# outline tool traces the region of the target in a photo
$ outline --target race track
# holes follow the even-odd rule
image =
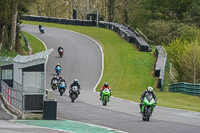
[[[103,106],[99,98],[99,94],[93,91],[93,90],[99,79],[101,75],[102,61],[102,53],[100,48],[95,42],[88,38],[80,34],[70,31],[55,28],[51,28],[45,27],[45,34],[40,34],[38,30],[38,26],[26,25],[22,25],[22,30],[32,34],[36,36],[44,42],[47,46],[47,48],[51,48],[56,49],[50,54],[47,66],[47,88],[51,89],[50,88],[50,82],[51,78],[55,75],[55,65],[59,62],[62,67],[62,74],[65,78],[68,86],[72,83],[73,79],[77,78],[81,85],[81,95],[77,98],[73,104],[68,96],[68,87],[66,93],[61,97],[56,90],[56,98],[58,102],[58,111],[57,116],[63,119],[67,119],[84,122],[107,127],[123,131],[125,132],[136,133],[140,132],[141,133],[161,133],[200,133],[200,113],[196,112],[172,109],[160,107],[156,107],[152,117],[151,116],[150,122],[143,122],[141,116],[139,112],[139,108],[138,103],[127,101],[112,97],[110,103],[109,101],[108,106]],[[59,45],[63,46],[65,50],[64,57],[59,59],[57,49]]]

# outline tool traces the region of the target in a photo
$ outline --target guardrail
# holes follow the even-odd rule
[[[183,82],[178,82],[180,83],[174,83],[169,85],[169,92],[178,92],[186,94],[200,96],[200,84],[195,84]]]
[[[23,93],[22,90],[22,85],[21,85],[15,81],[14,82],[14,90],[13,88],[8,86],[5,82],[1,80],[1,93],[3,97],[4,97],[8,104],[12,105],[14,107],[22,112],[43,112],[43,99],[44,93]]]
[[[155,54],[157,58],[157,60],[155,66],[155,71],[154,76],[159,77],[159,82],[158,80],[157,88],[160,88],[162,92],[164,88],[164,84],[165,70],[167,62],[167,53],[165,49],[163,48],[165,47],[160,46],[156,46]]]
[[[131,43],[134,43],[139,50],[142,51],[149,52],[150,48],[149,50],[149,46],[145,40],[137,33],[133,31],[128,27],[122,24],[110,22],[100,21],[99,23],[99,27],[110,29],[116,32],[123,38],[127,41]]]
[[[13,106],[21,111],[23,110],[22,101],[22,92],[19,90],[13,90],[13,88],[8,86],[5,82],[1,80],[1,91],[2,95],[6,100],[9,104],[13,105]]]

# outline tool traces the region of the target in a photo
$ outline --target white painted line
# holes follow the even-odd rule
[[[95,42],[96,45],[100,48],[102,59],[102,63],[101,74],[98,81],[97,82],[93,90],[95,93],[96,91],[96,89],[101,80],[103,76],[104,66],[104,55],[103,50],[101,46],[98,42],[86,35],[81,33],[76,32],[71,30],[67,30],[68,31],[71,32],[81,35],[89,39],[89,40],[93,40],[91,41]],[[65,28],[60,30],[66,30]],[[56,27],[52,27],[50,28],[54,28]],[[56,28],[59,29],[61,28]]]
[[[36,38],[43,43],[44,46],[47,51],[47,47],[45,43],[40,39],[36,36],[30,33],[27,34],[30,34]]]

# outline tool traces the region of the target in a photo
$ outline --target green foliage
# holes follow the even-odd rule
[[[181,36],[180,34],[180,38],[183,40],[186,40],[190,42],[198,40],[199,42],[200,40],[199,36],[200,38],[200,32],[199,28],[195,27],[197,26],[192,26],[184,25],[186,26],[182,26],[184,27],[179,29]]]
[[[159,45],[163,44],[167,44],[172,40],[173,40],[177,37],[181,35],[179,35],[180,33],[176,30],[179,29],[180,25],[176,23],[168,21],[165,21],[155,20],[153,21],[152,21],[146,24],[146,27],[143,29],[146,34],[149,38],[149,39],[154,41],[154,44]]]
[[[198,41],[194,41],[190,43],[188,41],[184,40],[180,40],[176,39],[176,40],[171,42],[167,48],[168,56],[178,74],[176,76],[177,80],[180,82],[196,83],[200,83],[200,74],[199,76],[200,68],[200,45]]]
[[[14,57],[19,54],[16,52],[9,51],[9,50],[3,47],[2,48],[0,52],[0,56],[10,57]]]
[[[1,0],[0,3],[0,42],[0,51],[2,47],[4,50],[7,49],[7,51],[12,51],[23,52],[21,49],[20,39],[21,39],[19,31],[20,27],[19,29],[20,20],[19,19],[21,18],[22,14],[28,11],[27,8],[27,7],[31,5],[31,3],[35,1],[36,0]]]
[[[180,81],[184,81],[190,83],[200,83],[200,51],[200,45],[198,41],[194,41],[196,42],[192,42],[189,44],[184,46],[184,52],[180,55],[178,56],[177,61],[178,65],[180,66],[178,70],[179,74]]]
[[[185,13],[190,9],[192,4],[194,0],[143,0],[142,3],[144,5],[145,9],[150,10],[152,14],[156,14],[158,16],[167,19],[165,20],[174,19],[182,20],[184,17],[184,13]]]

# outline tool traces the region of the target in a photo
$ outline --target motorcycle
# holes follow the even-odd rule
[[[75,99],[78,98],[79,92],[79,90],[77,86],[73,86],[70,90],[69,93],[69,97],[71,98],[71,102],[74,102]]]
[[[60,49],[59,52],[60,57],[62,58],[63,54],[64,54],[64,50],[62,49]]]
[[[66,82],[62,82],[59,84],[59,88],[60,96],[62,96],[65,91],[66,87],[67,87],[65,83]]]
[[[108,101],[109,103],[110,94],[110,90],[107,88],[105,88],[102,93],[101,98],[103,105],[106,106],[107,104]]]
[[[61,67],[57,66],[59,67],[55,67],[57,68],[55,69],[58,77],[61,72]]]
[[[147,94],[144,98],[142,105],[142,117],[143,121],[149,121],[150,119],[150,117],[153,112],[156,105],[156,103],[152,95],[153,94]]]
[[[38,29],[40,30],[41,34],[44,34],[44,27],[42,27]]]
[[[51,86],[52,90],[56,90],[58,86],[58,82],[55,78],[52,82]]]

